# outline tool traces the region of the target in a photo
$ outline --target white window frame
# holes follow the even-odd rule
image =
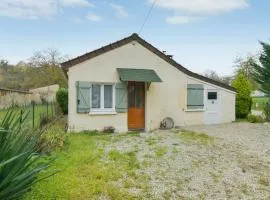
[[[115,84],[113,83],[94,83],[91,85],[100,85],[100,93],[101,91],[100,98],[100,108],[92,108],[92,88],[90,94],[91,104],[90,115],[101,115],[112,114],[116,114],[115,105]],[[109,85],[112,86],[112,108],[104,108],[104,87],[105,85]]]

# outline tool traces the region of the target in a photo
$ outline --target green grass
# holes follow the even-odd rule
[[[105,151],[105,146],[108,144],[113,142],[113,138],[119,136],[93,134],[87,133],[76,133],[68,135],[68,145],[65,147],[54,152],[52,156],[57,158],[54,166],[48,170],[60,170],[60,172],[51,178],[37,184],[33,189],[24,199],[74,199],[78,200],[83,199],[98,199],[104,197],[110,199],[141,199],[142,195],[147,195],[148,185],[147,186],[148,177],[139,175],[135,171],[140,168],[139,162],[137,161],[136,152],[127,152],[123,153],[117,150],[113,149],[108,152]],[[132,187],[143,191],[136,195],[129,191]]]
[[[157,157],[162,157],[167,153],[168,149],[168,147],[164,146],[159,146],[161,147],[157,147],[155,151]]]
[[[264,108],[265,103],[268,102],[269,102],[270,98],[268,97],[254,97],[252,98],[253,102],[252,109],[255,110],[257,110],[262,111]],[[256,106],[257,103],[257,108]]]
[[[198,143],[202,145],[209,145],[213,144],[214,140],[214,138],[204,133],[198,133],[190,131],[185,130],[179,133],[178,134],[178,135],[183,141],[188,142],[193,142]]]
[[[35,105],[34,114],[34,128],[39,128],[41,116],[42,114],[47,115],[47,106],[46,104],[42,105],[43,104],[37,104],[39,105]],[[28,113],[28,116],[25,122],[26,123],[25,126],[27,126],[31,128],[33,128],[33,109],[32,105],[28,105],[30,106],[20,107],[15,107],[14,110],[16,112],[19,114],[20,114],[22,109],[24,113]],[[51,117],[55,115],[55,109],[54,105],[50,104],[49,103],[48,110],[48,116]],[[4,110],[0,110],[0,121],[4,118],[8,110],[9,109],[2,109]]]

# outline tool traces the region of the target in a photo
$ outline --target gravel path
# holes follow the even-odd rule
[[[121,152],[135,152],[141,168],[137,170],[137,175],[149,176],[149,193],[145,195],[145,199],[207,199],[211,200],[234,199],[266,200],[270,198],[270,124],[261,124],[233,123],[231,124],[209,126],[197,126],[185,127],[185,130],[178,130],[164,131],[158,130],[151,133],[141,133],[138,137],[130,136],[124,137],[106,146],[106,151],[117,150]],[[137,189],[133,188],[134,192]],[[195,133],[190,131],[197,131]]]
[[[244,150],[247,153],[251,153],[260,154],[260,156],[265,156],[270,158],[270,123],[263,124],[241,123],[230,123],[232,124],[212,125],[203,125],[186,127],[186,129],[198,132],[203,132],[215,137],[223,139],[223,142],[233,144],[238,146],[240,150]]]

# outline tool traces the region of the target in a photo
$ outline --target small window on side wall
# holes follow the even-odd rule
[[[208,100],[217,100],[217,92],[208,92]]]
[[[201,84],[188,84],[187,87],[187,109],[190,110],[200,110],[204,109],[204,86]]]

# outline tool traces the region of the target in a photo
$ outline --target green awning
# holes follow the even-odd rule
[[[163,82],[154,70],[146,69],[137,69],[121,68],[117,68],[118,74],[119,72],[120,80],[123,81],[129,81],[146,82]]]

